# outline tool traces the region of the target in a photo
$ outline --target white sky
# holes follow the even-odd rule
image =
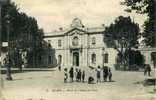
[[[129,14],[123,11],[125,6],[121,6],[119,2],[123,0],[11,0],[13,1],[17,4],[20,9],[20,11],[27,13],[30,16],[32,16],[36,18],[38,22],[39,26],[43,28],[45,32],[50,32],[48,31],[56,30],[60,27],[66,27],[70,25],[72,20],[77,17],[81,19],[83,24],[88,27],[97,27],[102,25],[103,24],[108,25],[112,22],[113,22],[115,18],[121,15],[127,16],[130,15],[134,18],[135,21],[142,25],[145,19],[145,16],[134,14]]]

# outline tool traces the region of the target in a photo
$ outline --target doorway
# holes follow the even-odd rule
[[[79,52],[73,52],[73,66],[79,66]]]

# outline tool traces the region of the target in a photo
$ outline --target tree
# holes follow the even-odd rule
[[[124,0],[124,2],[120,3],[127,6],[127,10],[126,8],[125,11],[130,12],[133,10],[134,11],[136,11],[136,13],[141,14],[146,14],[148,17],[144,24],[144,28],[145,26],[144,30],[143,35],[145,38],[146,45],[153,47],[155,47],[156,45],[156,40],[155,29],[156,31],[155,27],[156,27],[155,25],[156,21],[155,23],[156,13],[156,1],[154,0]]]
[[[15,3],[8,0],[9,1],[5,4],[7,5],[3,5],[2,10],[2,41],[7,41],[8,36],[7,36],[6,32],[7,33],[6,21],[6,16],[9,15],[10,17],[9,22],[10,20],[10,25],[9,40],[10,42],[9,46],[12,51],[13,52],[21,50],[24,51],[28,51],[30,55],[29,54],[30,58],[28,58],[30,62],[28,62],[29,65],[33,65],[36,66],[36,56],[40,54],[39,53],[38,51],[42,51],[43,43],[42,45],[44,31],[38,27],[37,20],[33,17],[29,16],[25,13],[23,12],[19,12],[19,9]]]
[[[136,50],[133,50],[129,51],[130,56],[129,54],[129,57],[130,59],[129,64],[132,65],[137,65],[142,67],[145,61],[144,57],[141,53],[140,51]]]
[[[139,33],[139,28],[138,24],[133,22],[130,17],[126,17],[120,16],[117,18],[116,19],[114,23],[113,23],[108,27],[106,27],[104,34],[104,41],[108,47],[113,47],[118,51],[118,55],[121,60],[120,59],[121,64],[126,64],[127,60],[128,60],[128,56],[124,54],[127,50],[129,50],[133,47],[137,47],[138,42],[137,41]]]

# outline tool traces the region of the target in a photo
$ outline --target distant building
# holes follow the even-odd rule
[[[105,29],[104,25],[100,27],[92,28],[88,28],[83,25],[80,19],[76,18],[72,21],[72,22],[71,26],[67,29],[60,28],[59,31],[55,31],[45,34],[44,40],[51,44],[52,48],[55,50],[55,54],[56,60],[58,65],[65,67],[76,66],[83,67],[90,66],[97,67],[98,65],[102,66],[103,65],[113,66],[116,62],[116,58],[117,52],[112,48],[107,48],[105,43],[103,41],[103,34]]]

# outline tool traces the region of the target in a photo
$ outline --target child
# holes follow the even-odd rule
[[[112,75],[111,68],[109,68],[108,72],[109,82],[113,81],[112,80]]]
[[[66,83],[68,78],[67,69],[66,67],[64,70],[64,83]]]

